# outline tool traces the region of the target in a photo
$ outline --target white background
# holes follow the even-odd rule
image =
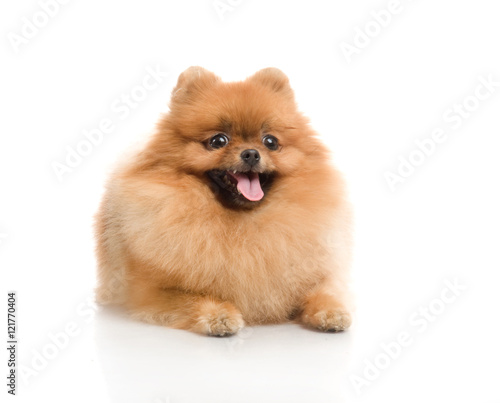
[[[378,32],[373,13],[388,9],[388,1],[292,1],[236,0],[221,19],[211,1],[69,1],[44,22],[37,1],[3,2],[0,13],[2,31],[0,75],[1,120],[0,169],[2,195],[0,205],[1,309],[7,311],[7,290],[18,291],[18,364],[24,366],[25,376],[18,375],[17,397],[10,400],[22,402],[308,402],[499,402],[499,259],[500,87],[493,87],[486,100],[471,99],[482,79],[500,82],[500,9],[497,1],[401,1],[396,14]],[[97,309],[91,302],[96,273],[91,224],[108,174],[118,157],[153,131],[159,115],[167,110],[168,97],[179,73],[191,65],[201,65],[228,80],[241,80],[263,67],[277,66],[289,76],[300,107],[333,151],[335,162],[346,175],[356,214],[356,246],[353,272],[358,307],[353,328],[342,334],[325,334],[290,325],[251,328],[232,338],[216,339],[135,322],[119,311]],[[83,131],[97,128],[103,118],[111,120],[115,128],[59,182],[52,163],[65,161],[68,146],[74,149],[85,139]],[[398,172],[399,157],[419,156],[415,141],[427,139],[440,127],[446,139],[392,191],[384,175]],[[115,101],[132,92],[156,66],[169,73],[125,118],[111,108]],[[22,35],[23,25],[37,17],[45,25],[26,43],[12,46],[13,35]],[[371,35],[348,63],[340,44],[351,44],[365,27]],[[473,111],[458,123],[445,122],[443,114],[465,101]],[[446,281],[459,283],[463,288],[451,303],[438,302],[443,292],[449,297]],[[398,349],[391,343],[404,331],[412,342]],[[435,314],[425,321],[416,311],[430,305]],[[386,356],[382,345],[393,345],[393,358]],[[356,389],[352,379],[365,379],[365,385]],[[6,357],[2,359],[2,380],[7,373]]]

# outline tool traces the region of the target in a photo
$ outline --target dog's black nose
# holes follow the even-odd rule
[[[252,166],[256,165],[259,161],[260,159],[260,155],[258,151],[254,149],[247,149],[242,152],[241,155],[242,160]]]

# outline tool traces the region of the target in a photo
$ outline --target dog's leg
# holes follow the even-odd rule
[[[345,291],[329,283],[325,283],[311,291],[305,298],[300,317],[301,321],[308,326],[316,328],[325,331],[341,331],[347,329],[351,324],[351,315],[347,307]]]
[[[224,336],[234,334],[244,326],[242,315],[232,303],[221,301],[213,297],[195,294],[173,289],[161,289],[142,280],[141,284],[136,283],[131,288],[128,306],[132,316],[147,322],[179,329],[189,330],[197,333],[214,336]]]

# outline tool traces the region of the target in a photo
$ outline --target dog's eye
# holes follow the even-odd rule
[[[224,147],[229,143],[229,139],[226,135],[222,133],[215,134],[209,141],[210,148],[217,149]]]
[[[271,135],[267,135],[263,137],[262,141],[263,143],[268,149],[273,150],[273,151],[278,149],[278,142],[277,138]]]

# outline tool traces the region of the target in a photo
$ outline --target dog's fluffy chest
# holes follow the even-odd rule
[[[231,230],[225,227],[223,220],[218,219],[195,223],[179,222],[179,227],[173,226],[169,229],[176,232],[176,237],[166,238],[164,275],[167,282],[171,277],[181,281],[187,290],[214,295],[222,299],[234,302],[247,318],[258,318],[265,317],[277,321],[286,319],[297,306],[299,297],[317,284],[324,276],[328,258],[319,241],[308,231],[298,231],[294,228],[278,222],[267,222],[256,220],[231,226]]]

